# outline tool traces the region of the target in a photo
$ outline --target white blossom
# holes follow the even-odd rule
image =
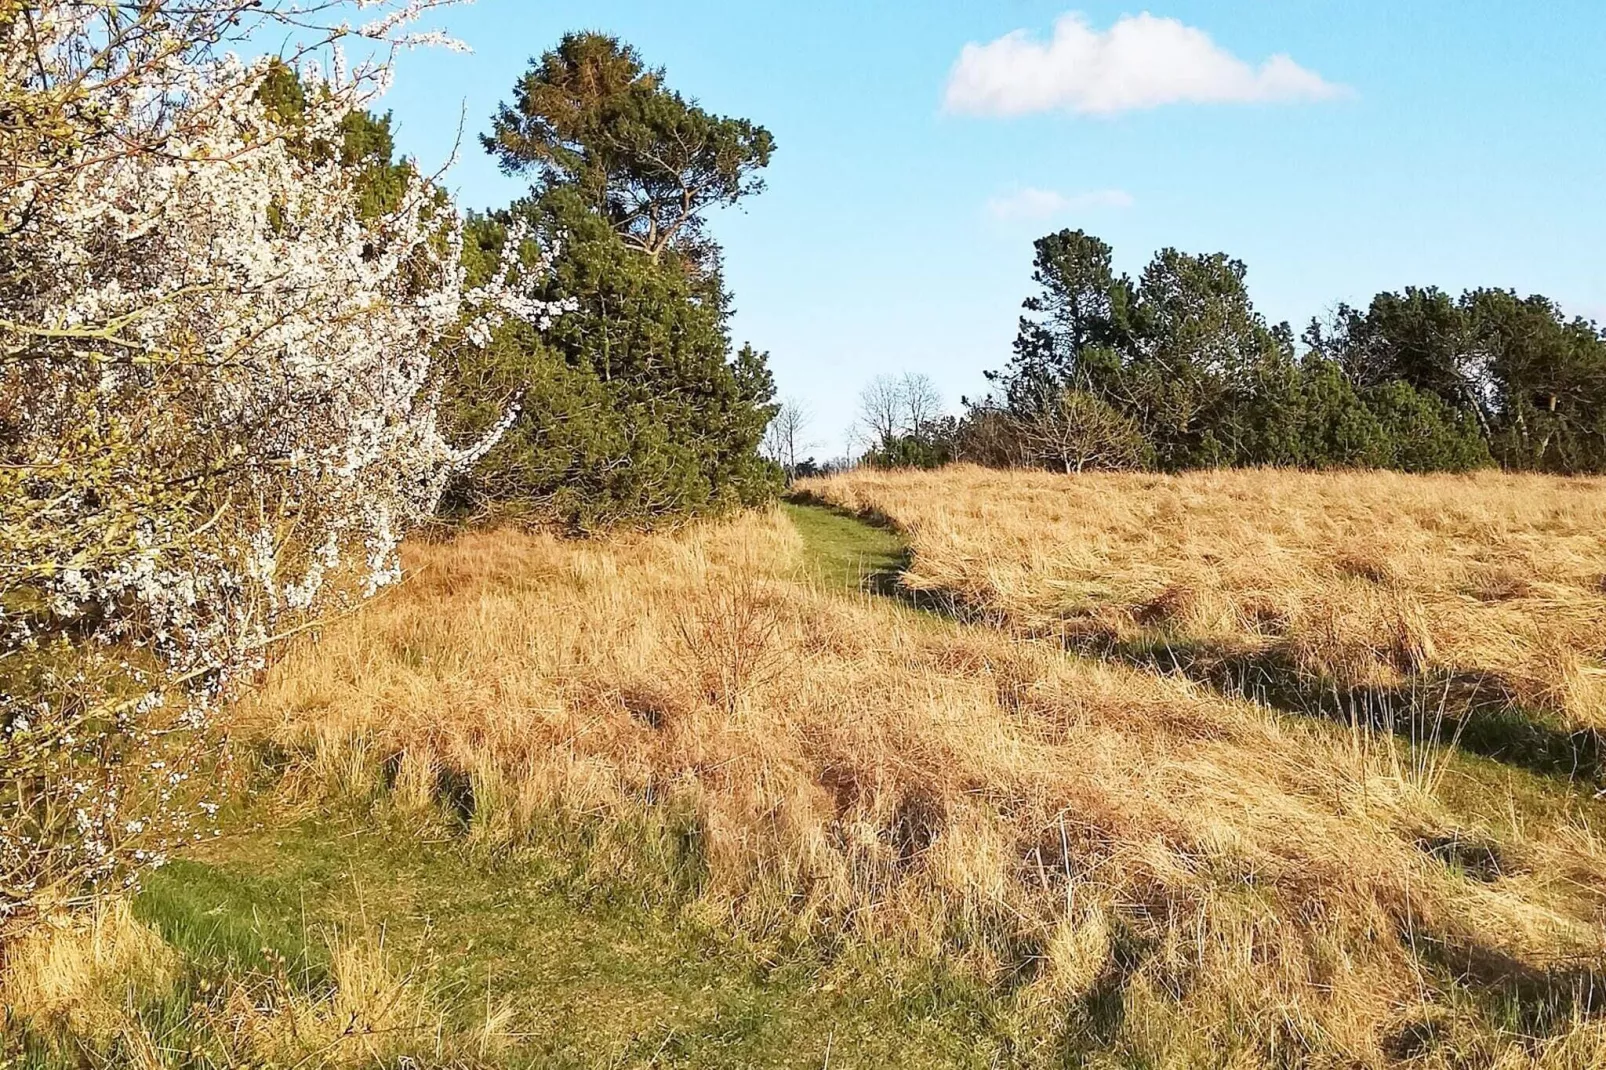
[[[31,0],[28,19],[0,20],[0,110],[24,117],[20,136],[0,127],[0,613],[36,594],[41,607],[4,620],[6,650],[105,651],[75,685],[0,697],[0,746],[43,721],[63,724],[56,765],[0,770],[26,789],[0,793],[8,799],[71,795],[75,851],[109,873],[122,839],[146,824],[114,819],[120,792],[110,771],[71,757],[96,754],[102,740],[81,725],[114,719],[120,740],[148,748],[144,722],[166,708],[192,726],[243,677],[260,668],[275,637],[400,578],[399,540],[434,509],[451,475],[481,457],[514,418],[511,412],[478,442],[450,443],[438,425],[437,353],[454,344],[483,344],[503,317],[546,323],[567,307],[532,299],[521,283],[547,267],[521,268],[518,235],[492,283],[466,289],[459,216],[437,186],[413,169],[393,211],[364,218],[358,175],[319,143],[338,143],[342,119],[389,83],[387,58],[350,64],[340,46],[347,38],[402,47],[450,42],[407,28],[438,0],[359,0],[350,7],[378,10],[361,28],[339,22],[283,60],[243,61],[220,47],[255,21],[307,30],[314,16],[342,5],[320,0],[154,0],[133,23],[97,0]],[[31,888],[48,835],[27,833],[26,801],[0,812],[0,917],[17,903],[12,888]],[[272,113],[259,91],[281,61],[303,73],[306,109],[292,118]],[[128,654],[160,664],[159,678],[130,698],[96,695],[96,680],[108,674],[134,680]]]

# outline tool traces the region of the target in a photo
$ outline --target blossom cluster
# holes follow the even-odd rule
[[[72,0],[0,0],[0,111],[17,120],[0,130],[0,798],[0,919],[32,907],[48,892],[108,880],[136,861],[152,819],[128,816],[131,770],[142,770],[147,803],[168,804],[182,775],[166,768],[172,731],[199,726],[206,710],[264,663],[274,642],[398,579],[398,540],[434,509],[449,478],[494,442],[449,443],[437,421],[436,360],[448,346],[475,344],[508,314],[541,323],[562,310],[528,297],[522,283],[545,266],[511,254],[489,285],[465,286],[459,217],[438,186],[413,168],[396,206],[374,218],[361,211],[358,173],[334,152],[343,118],[368,104],[389,77],[384,58],[348,69],[339,46],[349,37],[401,46],[434,40],[406,30],[432,0],[358,0],[353,7],[382,9],[368,25],[326,24],[345,4],[226,0],[151,0],[136,6]],[[244,62],[221,48],[247,23],[277,20],[307,38],[291,56]],[[275,113],[260,90],[287,63],[306,87],[306,105],[292,118]]]

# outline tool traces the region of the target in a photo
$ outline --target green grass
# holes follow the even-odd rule
[[[981,988],[860,946],[834,959],[818,950],[759,946],[661,901],[655,889],[588,884],[565,861],[532,849],[497,855],[475,847],[444,820],[426,823],[397,817],[380,804],[223,836],[201,856],[159,870],[145,881],[134,910],[183,956],[187,981],[168,1002],[192,999],[199,979],[284,970],[306,991],[317,991],[327,980],[324,950],[332,933],[383,933],[386,947],[426,988],[442,997],[451,1030],[466,1031],[483,1020],[487,1006],[512,1008],[506,1053],[490,1065],[557,1067],[635,1066],[714,1067],[824,1066],[865,1067],[989,1066],[1000,1054],[989,1021],[997,1008]],[[161,1041],[174,1052],[189,1046],[182,1014],[157,1006],[144,1016],[169,1032]],[[23,1065],[81,1065],[37,1056]]]
[[[856,590],[886,591],[890,583],[908,563],[908,548],[902,537],[890,528],[874,525],[842,511],[822,505],[791,501],[781,507],[804,540],[807,567],[829,585]]]

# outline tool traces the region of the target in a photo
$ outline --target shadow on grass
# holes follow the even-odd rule
[[[1569,731],[1548,713],[1523,706],[1501,678],[1485,673],[1447,671],[1417,675],[1401,686],[1348,686],[1304,671],[1280,651],[1224,651],[1212,644],[1172,639],[1120,640],[1071,636],[1064,639],[1067,648],[1162,673],[1174,673],[1233,697],[1243,698],[1282,712],[1316,717],[1390,733],[1415,745],[1455,745],[1464,751],[1546,776],[1595,784],[1606,780],[1606,759],[1599,734],[1589,729]]]
[[[1606,1015],[1606,971],[1597,964],[1564,965],[1541,968],[1523,962],[1499,950],[1449,937],[1419,931],[1404,935],[1419,961],[1429,970],[1440,975],[1506,1034],[1534,1042],[1565,1035],[1582,1020]],[[1424,1056],[1446,1039],[1432,1017],[1407,1023],[1385,1039],[1385,1050],[1396,1059],[1409,1060]]]
[[[1231,697],[1247,699],[1278,711],[1386,731],[1417,745],[1455,745],[1464,751],[1542,775],[1598,785],[1606,781],[1606,754],[1599,734],[1590,730],[1570,731],[1545,711],[1524,707],[1500,678],[1484,673],[1448,672],[1419,676],[1400,687],[1352,687],[1305,672],[1279,651],[1233,651],[1193,640],[1160,637],[1126,640],[1106,635],[1056,635],[1066,648],[1082,655],[1121,662],[1158,673],[1176,673]],[[967,623],[1005,627],[1009,621],[996,611],[968,604],[954,592],[913,590],[902,583],[913,556],[896,524],[882,512],[845,510],[802,490],[788,497],[789,510],[812,555],[826,571],[834,567],[848,585],[892,599],[912,608]],[[845,574],[841,563],[851,557],[862,566],[857,575]]]

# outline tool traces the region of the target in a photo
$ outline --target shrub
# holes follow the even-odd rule
[[[1376,416],[1390,450],[1383,466],[1411,472],[1463,471],[1494,465],[1487,441],[1482,437],[1475,419],[1469,414],[1455,410],[1435,395],[1416,390],[1404,382],[1395,381],[1364,390],[1363,397],[1367,409]]]
[[[1069,473],[1087,470],[1125,470],[1147,467],[1152,463],[1153,453],[1136,421],[1106,402],[1085,391],[1060,390],[1035,412],[1019,420],[1019,434],[1025,457],[1036,465]]]
[[[303,8],[254,0],[155,0],[126,22],[117,5],[0,2],[0,91],[8,120],[0,140],[0,471],[0,920],[136,863],[144,818],[121,817],[130,790],[119,770],[139,763],[158,772],[154,803],[169,802],[176,780],[155,733],[189,726],[284,634],[395,579],[400,535],[432,510],[448,477],[491,442],[457,448],[438,429],[432,351],[463,333],[482,337],[505,310],[539,318],[551,309],[506,289],[501,278],[466,292],[458,268],[457,218],[439,191],[409,168],[387,211],[366,167],[348,166],[333,147],[384,73],[373,66],[319,81],[290,109],[265,89],[288,65],[272,59],[246,65],[221,53],[221,43],[304,16]],[[302,70],[348,32],[394,35],[410,9],[395,8],[366,30],[317,33],[287,64]]]

